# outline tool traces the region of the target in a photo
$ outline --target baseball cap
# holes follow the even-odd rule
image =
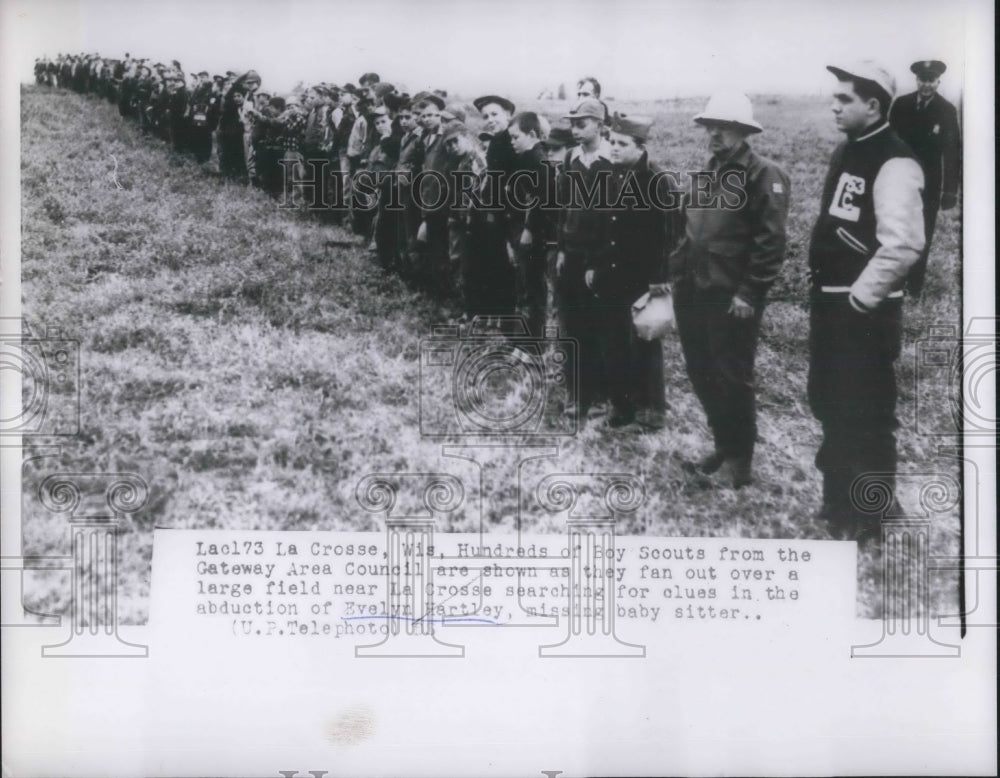
[[[843,65],[828,65],[827,69],[841,80],[851,80],[858,79],[872,82],[885,91],[889,98],[893,98],[896,93],[895,79],[885,67],[876,61],[869,59]]]

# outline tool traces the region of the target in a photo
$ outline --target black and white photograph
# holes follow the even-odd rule
[[[2,0],[0,343],[5,773],[20,775],[996,774],[996,496],[993,5],[983,2],[672,0],[159,2]]]

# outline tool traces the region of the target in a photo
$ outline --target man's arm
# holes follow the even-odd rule
[[[919,163],[913,159],[900,157],[891,159],[884,164],[876,177],[873,188],[873,199],[876,221],[876,232],[879,248],[851,287],[850,302],[856,308],[864,311],[874,309],[892,292],[901,288],[907,274],[920,255],[925,243],[921,193],[924,185],[924,178]]]
[[[753,306],[762,302],[767,291],[776,279],[784,258],[786,246],[786,226],[789,207],[790,182],[788,176],[777,166],[769,165],[764,167],[748,194],[749,200],[747,207],[751,209],[756,230],[753,236],[747,270],[737,287],[736,297]]]

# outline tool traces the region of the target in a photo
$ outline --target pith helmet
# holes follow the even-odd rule
[[[744,94],[736,92],[720,92],[712,95],[703,111],[694,117],[694,121],[700,124],[712,123],[731,124],[737,125],[749,133],[762,133],[763,127],[754,119],[752,106],[748,97]]]

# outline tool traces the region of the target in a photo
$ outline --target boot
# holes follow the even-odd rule
[[[726,458],[719,470],[719,476],[721,481],[731,486],[736,490],[753,483],[752,469],[752,457],[749,455],[743,455],[732,458]]]

